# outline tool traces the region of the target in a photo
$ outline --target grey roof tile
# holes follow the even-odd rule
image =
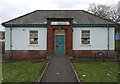
[[[33,12],[27,14],[11,20],[4,23],[7,24],[45,24],[43,23],[47,22],[47,18],[73,18],[73,20],[75,23],[76,24],[112,24],[114,23],[109,21],[94,15],[90,13],[83,10],[37,10]]]

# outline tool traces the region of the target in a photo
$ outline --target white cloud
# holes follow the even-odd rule
[[[1,17],[0,18],[0,23],[5,21],[19,16],[35,10],[61,10],[59,9],[63,10],[66,9],[71,10],[69,9],[76,10],[87,10],[89,5],[89,4],[93,3],[102,4],[108,5],[117,4],[119,0],[0,0],[0,14],[1,12],[0,16],[3,16]]]
[[[51,10],[64,9],[80,9],[87,10],[89,4],[92,3],[107,4],[109,3],[110,4],[116,3],[120,0],[0,0],[0,12],[4,13],[12,17],[16,16],[17,15],[25,14],[25,13],[35,10],[48,10],[53,9]]]

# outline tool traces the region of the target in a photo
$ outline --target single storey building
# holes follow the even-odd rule
[[[106,57],[114,57],[115,51],[115,28],[116,24],[100,17],[94,15],[90,13],[83,10],[37,10],[35,11],[27,14],[11,20],[3,23],[2,24],[5,28],[5,58],[8,59],[10,58],[15,59],[29,59],[46,57],[55,54],[63,54],[71,56],[82,57],[94,57],[96,53],[99,55],[98,51],[99,52],[100,52]]]

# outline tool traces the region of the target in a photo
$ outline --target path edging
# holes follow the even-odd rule
[[[79,78],[79,77],[73,66],[69,56],[68,57],[68,58],[72,67],[73,70],[78,82],[80,83],[78,84],[81,84]]]
[[[51,56],[50,57],[48,62],[41,75],[39,81],[38,80],[36,84],[40,84],[39,83],[41,80],[47,68],[47,66],[48,66],[50,62]]]

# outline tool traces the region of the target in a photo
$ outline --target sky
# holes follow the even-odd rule
[[[89,7],[89,4],[95,3],[96,4],[112,5],[113,5],[117,4],[120,0],[0,0],[0,24],[3,22],[10,20],[17,17],[28,13],[36,10],[85,10],[87,11]],[[0,32],[1,30],[4,31],[4,27],[3,27],[0,25]]]

